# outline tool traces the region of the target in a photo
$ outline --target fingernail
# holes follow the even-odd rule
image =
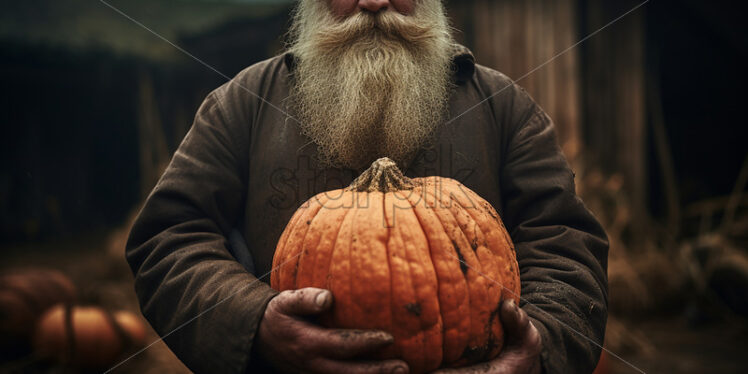
[[[325,306],[329,298],[328,293],[329,292],[320,292],[316,297],[315,301],[318,306],[321,307]]]
[[[406,369],[404,367],[400,366],[397,367],[392,370],[392,374],[404,374],[406,373]]]

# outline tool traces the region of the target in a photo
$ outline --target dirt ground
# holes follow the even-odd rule
[[[712,321],[697,327],[691,327],[681,315],[677,315],[622,323],[625,330],[636,332],[637,344],[618,351],[611,350],[608,361],[610,374],[636,373],[640,372],[684,374],[697,373],[748,373],[748,334],[743,326],[739,328],[726,321]],[[81,302],[105,306],[109,308],[129,310],[140,315],[132,285],[132,276],[124,260],[122,232],[97,232],[84,237],[50,243],[17,245],[0,248],[2,255],[0,271],[20,267],[38,266],[58,269],[70,276],[79,289]],[[157,336],[153,331],[149,329],[148,347],[115,368],[111,373],[184,373],[189,372]],[[44,373],[61,372],[59,368],[54,368],[28,357],[16,361],[0,363],[0,373]],[[628,362],[631,366],[618,359],[614,354]]]
[[[649,373],[695,374],[710,373],[748,373],[748,336],[745,331],[735,329],[725,322],[713,322],[706,326],[690,327],[682,316],[675,316],[671,318],[661,318],[631,323],[626,327],[638,329],[648,346],[638,352],[616,352],[626,363],[614,357],[610,357],[610,374],[636,373],[642,372]]]

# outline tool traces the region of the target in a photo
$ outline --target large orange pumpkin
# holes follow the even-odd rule
[[[322,324],[332,327],[385,330],[393,334],[395,341],[382,356],[404,358],[413,373],[427,372],[440,367],[461,366],[487,360],[497,356],[503,345],[503,332],[498,310],[501,300],[509,298],[519,301],[520,289],[518,266],[512,242],[499,216],[490,204],[463,185],[449,178],[433,177],[411,179],[404,177],[393,161],[385,158],[378,160],[347,188],[318,194],[303,204],[293,216],[279,239],[274,258],[270,285],[277,290],[317,287],[331,290],[335,301],[331,313],[322,317]]]

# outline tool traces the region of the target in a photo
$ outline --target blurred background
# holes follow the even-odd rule
[[[748,30],[739,1],[653,0],[619,19],[642,2],[625,0],[453,0],[445,2],[459,40],[474,51],[478,62],[503,72],[527,89],[556,122],[562,146],[576,173],[578,191],[609,232],[611,243],[609,266],[610,314],[605,347],[644,372],[691,373],[748,373],[748,194],[748,128],[744,111]],[[3,336],[0,372],[60,372],[60,366],[32,355],[23,340],[5,332],[32,324],[31,315],[66,292],[50,291],[46,300],[27,302],[36,286],[18,271],[44,273],[39,267],[61,272],[45,276],[74,288],[77,302],[140,315],[123,253],[130,222],[188,129],[202,99],[246,66],[281,52],[293,0],[108,0],[116,10],[97,0],[3,0],[0,15],[0,247],[0,302],[17,309],[0,313]],[[187,371],[160,342],[119,367],[114,372],[183,372]],[[599,373],[632,373],[638,370],[609,354],[600,362]],[[151,330],[145,331],[148,344],[157,338]],[[113,344],[126,345],[120,335]]]

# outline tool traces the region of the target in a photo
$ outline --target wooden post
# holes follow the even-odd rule
[[[630,198],[633,220],[633,244],[639,238],[643,238],[648,226],[647,197],[648,186],[646,149],[647,143],[645,81],[644,44],[644,9],[638,9],[591,38],[582,47],[583,52],[585,127],[584,145],[589,154],[598,161],[598,166],[605,172],[621,172],[625,179],[625,188]],[[586,9],[585,35],[592,33],[637,5],[635,1],[627,0],[613,3],[596,1],[583,2]]]

